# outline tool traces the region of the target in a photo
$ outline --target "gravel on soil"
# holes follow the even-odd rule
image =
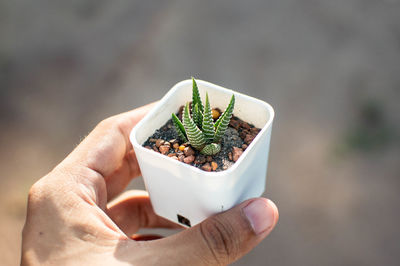
[[[192,149],[188,143],[183,143],[176,132],[173,123],[171,119],[159,129],[156,130],[143,144],[146,148],[154,150],[172,158],[191,165],[205,171],[221,171],[226,170],[233,165],[240,155],[251,142],[260,130],[249,123],[243,121],[236,116],[232,116],[231,121],[221,141],[221,151],[217,154],[213,156],[203,156],[199,151]],[[183,151],[178,148],[182,145],[186,146]],[[164,144],[166,143],[170,146]]]

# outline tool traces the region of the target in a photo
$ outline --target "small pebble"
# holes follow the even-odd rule
[[[173,145],[176,143],[178,143],[178,140],[176,139],[172,139],[168,141]]]
[[[261,131],[259,128],[254,127],[250,129],[251,134],[256,135]]]
[[[195,160],[195,164],[202,164],[206,162],[206,160],[205,156],[201,155],[198,155]]]
[[[211,164],[212,170],[214,171],[218,168],[218,164],[214,161],[212,161]]]
[[[176,156],[176,153],[172,153],[168,154],[168,157],[171,157]]]
[[[159,152],[158,148],[154,145],[153,148],[154,151]]]
[[[170,143],[166,141],[166,142],[163,143],[163,145],[171,146],[171,144]]]
[[[183,154],[179,154],[181,155],[178,155],[178,160],[182,162],[184,161],[185,157]]]
[[[247,144],[243,144],[242,147],[243,150],[246,150],[248,146]]]
[[[159,147],[165,142],[165,141],[161,139],[157,139],[156,142],[156,146]]]
[[[177,142],[173,144],[173,147],[176,151],[178,149],[180,145],[179,146],[179,142],[178,144]]]
[[[250,131],[244,129],[244,130],[241,131],[239,135],[240,135],[240,137],[244,140],[247,135],[250,134]]]
[[[220,114],[220,112],[216,109],[212,109],[211,114],[212,112],[212,118],[215,120],[219,118]]]
[[[237,120],[233,119],[231,119],[229,123],[229,125],[236,129],[239,129],[240,124],[239,123]]]
[[[189,156],[194,155],[194,150],[190,147],[189,146],[184,148],[184,152],[185,156]]]
[[[241,121],[240,126],[244,128],[249,130],[251,128],[249,124],[247,122]]]
[[[160,153],[164,155],[167,154],[170,148],[170,146],[166,145],[161,145],[159,148]]]
[[[183,161],[188,164],[192,163],[195,159],[196,158],[192,155],[189,156],[184,158]]]
[[[224,170],[226,170],[227,169],[235,163],[227,159],[222,159],[222,168],[220,164],[218,165]]]
[[[210,172],[212,169],[209,163],[204,164],[201,168],[202,170]]]
[[[233,152],[229,152],[228,155],[229,160],[233,161],[231,160],[233,160],[232,153]]]
[[[237,147],[233,147],[232,158],[233,156],[233,161],[236,162],[239,158],[242,155],[243,151],[242,149]]]
[[[244,142],[249,145],[253,140],[254,140],[255,136],[250,134],[247,134],[244,139]]]
[[[156,142],[157,139],[151,138],[150,137],[149,142],[155,143],[153,142]]]

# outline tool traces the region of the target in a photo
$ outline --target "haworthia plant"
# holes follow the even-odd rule
[[[192,116],[190,115],[189,108],[189,103],[186,103],[182,116],[182,123],[175,114],[172,114],[172,120],[175,126],[175,128],[180,138],[185,142],[189,142],[192,147],[198,150],[203,154],[208,155],[214,155],[221,151],[221,147],[220,142],[227,128],[233,112],[235,101],[234,95],[232,95],[230,102],[228,106],[214,124],[208,95],[206,92],[205,107],[202,103],[196,81],[192,78],[193,82],[192,93]]]

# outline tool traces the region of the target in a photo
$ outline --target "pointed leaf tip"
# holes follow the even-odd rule
[[[175,127],[175,129],[178,135],[181,139],[182,141],[186,142],[188,141],[187,138],[185,129],[182,123],[176,115],[175,113],[172,113],[172,120]]]
[[[230,102],[228,106],[224,112],[215,123],[215,131],[214,142],[216,143],[220,142],[220,141],[223,136],[224,135],[229,123],[232,116],[233,111],[235,102],[235,98],[234,93],[231,98]]]
[[[215,135],[214,126],[211,110],[210,104],[209,102],[208,93],[206,93],[205,107],[203,117],[202,129],[207,142],[208,143],[209,143],[213,142],[214,136]]]

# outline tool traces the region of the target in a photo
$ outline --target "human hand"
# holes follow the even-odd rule
[[[275,205],[269,200],[262,198],[248,200],[225,212],[214,216],[191,228],[182,231],[172,236],[152,241],[137,241],[129,237],[141,228],[175,228],[177,225],[156,215],[153,210],[147,194],[143,191],[130,191],[120,194],[132,179],[141,173],[133,150],[128,138],[130,131],[145,114],[152,108],[152,104],[104,120],[92,131],[72,153],[49,173],[34,184],[29,192],[27,216],[23,232],[21,265],[28,265],[198,265],[212,265],[229,264],[246,254],[271,232],[278,220],[278,211]]]

